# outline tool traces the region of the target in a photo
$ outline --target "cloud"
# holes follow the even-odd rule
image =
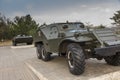
[[[33,18],[40,24],[44,23],[45,22],[49,24],[51,23],[58,22],[64,22],[68,20],[69,21],[74,21],[72,22],[76,21],[80,21],[84,23],[89,22],[92,24],[97,25],[103,24],[104,25],[110,25],[111,23],[110,19],[109,18],[114,14],[110,11],[112,10],[108,8],[103,9],[102,7],[93,8],[95,7],[87,9],[86,9],[83,11],[80,10],[82,9],[77,10],[73,10],[69,11],[69,13],[64,12],[66,13],[63,12],[65,11],[61,11],[59,14],[52,12],[54,13],[48,14],[33,14]],[[91,10],[92,9],[94,10]]]
[[[109,24],[111,23],[109,19],[112,15],[113,17],[113,13],[118,10],[120,6],[118,0],[112,1],[114,0],[100,0],[102,1],[94,0],[89,1],[87,0],[83,1],[81,0],[77,1],[71,0],[71,3],[70,1],[66,1],[62,0],[60,1],[54,0],[53,3],[51,1],[39,0],[37,2],[35,1],[29,0],[31,1],[26,1],[26,3],[22,0],[21,0],[17,3],[17,5],[15,1],[13,5],[14,6],[9,5],[11,9],[8,12],[8,16],[10,16],[14,18],[16,16],[23,16],[27,14],[28,13],[30,13],[33,18],[39,23],[41,24],[45,22],[47,23],[60,22],[65,22],[67,20],[72,21],[76,21],[89,22],[95,25],[104,24]],[[8,1],[14,1],[12,0],[5,0]],[[74,5],[72,4],[75,3]],[[7,9],[2,9],[5,10]],[[9,8],[8,6],[7,8]]]
[[[86,8],[88,6],[86,5],[81,5],[81,8]]]
[[[101,7],[91,7],[88,9],[93,10],[101,10],[103,8]]]
[[[106,12],[109,13],[111,12],[111,9],[109,8],[107,8],[103,10]]]
[[[89,10],[96,11],[109,13],[113,12],[114,9],[110,7],[92,7],[88,9],[91,9]]]

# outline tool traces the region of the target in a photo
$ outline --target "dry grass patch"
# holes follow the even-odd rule
[[[7,40],[7,41],[0,42],[0,46],[7,46],[12,45],[12,41],[11,40]]]

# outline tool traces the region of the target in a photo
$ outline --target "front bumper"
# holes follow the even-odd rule
[[[33,38],[18,38],[14,40],[16,43],[32,43],[33,42]]]
[[[114,55],[118,52],[120,52],[120,45],[114,45],[116,46],[112,46],[101,48],[95,48],[95,54],[101,56],[110,56]]]

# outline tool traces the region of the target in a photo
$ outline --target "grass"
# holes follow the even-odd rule
[[[7,41],[0,42],[0,46],[8,46],[12,45],[12,41],[11,40],[7,40]]]

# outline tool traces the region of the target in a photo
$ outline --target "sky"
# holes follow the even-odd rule
[[[120,10],[120,0],[0,0],[0,13],[1,13],[12,20],[13,20],[15,16],[25,16],[26,14],[30,14],[35,21],[40,24],[46,23],[50,24],[51,23],[64,22],[68,21],[71,22],[80,21],[84,23],[88,23],[89,22],[90,24],[97,25],[104,24],[102,25],[110,26],[112,22],[113,21],[108,18],[111,18],[113,16],[116,11]]]

